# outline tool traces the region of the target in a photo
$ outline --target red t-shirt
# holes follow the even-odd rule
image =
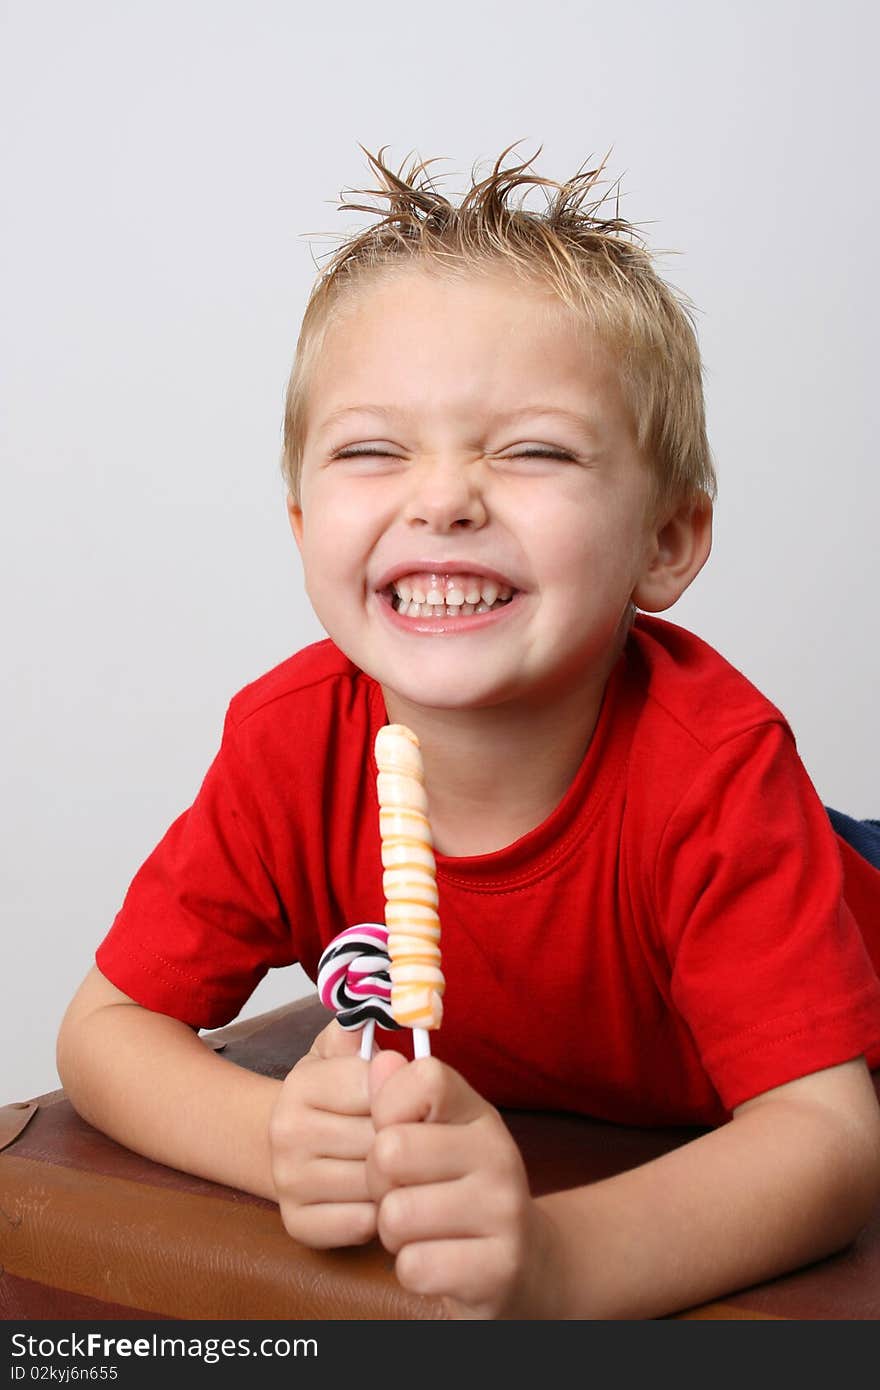
[[[563,799],[545,822],[501,851],[465,858],[436,855],[446,992],[444,1026],[432,1036],[432,1049],[497,1106],[568,1110],[633,1124],[716,1124],[744,1100],[794,1078],[864,1054],[880,1066],[880,873],[839,842],[802,764],[783,715],[706,643],[674,624],[640,615],[609,681],[590,747]],[[381,688],[327,640],[309,646],[240,692],[229,705],[221,746],[192,807],[176,820],[136,876],[96,959],[106,977],[142,1005],[200,1027],[218,1027],[235,1016],[267,970],[299,961],[313,980],[323,947],[345,926],[384,917],[373,741],[387,719]],[[380,1045],[410,1050],[409,1034],[381,1032]]]

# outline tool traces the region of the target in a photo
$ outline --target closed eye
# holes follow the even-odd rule
[[[566,461],[574,461],[574,456],[566,452],[548,448],[533,448],[511,455],[505,455],[499,457],[512,458],[548,458]],[[364,448],[348,448],[334,453],[335,458],[346,458],[362,456],[387,457],[397,458],[401,456],[391,454],[384,450]]]
[[[521,458],[542,457],[553,458],[570,461],[573,461],[573,456],[566,452],[548,448],[531,448],[515,454],[504,456],[512,458]]]
[[[577,463],[577,457],[563,449],[557,449],[546,446],[533,445],[527,449],[520,449],[518,453],[498,453],[488,456],[496,468],[506,468],[516,474],[518,463]],[[374,445],[359,446],[336,450],[330,459],[342,461],[361,459],[376,459],[382,463],[406,463],[406,456]]]
[[[385,450],[379,449],[355,448],[349,448],[344,450],[338,451],[332,456],[335,458],[345,458],[362,456],[387,457],[395,458],[400,456],[394,455]]]

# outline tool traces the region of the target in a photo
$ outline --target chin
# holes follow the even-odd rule
[[[395,679],[395,673],[370,672],[381,685],[400,699],[416,706],[438,710],[467,711],[498,706],[514,696],[515,691],[482,681],[464,680],[461,671],[434,677],[422,667],[417,676],[409,672],[401,679]]]
[[[383,687],[414,706],[443,710],[467,710],[494,706],[514,697],[517,693],[509,673],[493,675],[488,669],[485,660],[476,670],[473,658],[463,663],[459,650],[444,647],[433,650],[427,642],[403,659],[399,653],[389,649],[381,635],[373,641],[360,624],[356,632],[339,624],[330,625],[321,622],[327,634],[352,663]]]

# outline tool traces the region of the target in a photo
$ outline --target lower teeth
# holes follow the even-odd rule
[[[498,599],[491,606],[481,602],[476,605],[466,605],[470,612],[465,612],[462,606],[451,606],[403,603],[398,595],[393,595],[392,600],[392,606],[396,612],[402,612],[403,616],[418,617],[431,617],[435,618],[477,615],[493,611],[510,603],[511,599]],[[411,608],[416,608],[418,612],[410,612]]]

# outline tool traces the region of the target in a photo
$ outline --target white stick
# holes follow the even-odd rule
[[[414,1056],[416,1059],[431,1056],[429,1031],[421,1028],[413,1028],[413,1038]]]
[[[365,1060],[370,1060],[373,1054],[373,1042],[375,1027],[375,1019],[368,1019],[366,1022],[362,1031],[362,1037],[360,1049],[360,1057]]]

